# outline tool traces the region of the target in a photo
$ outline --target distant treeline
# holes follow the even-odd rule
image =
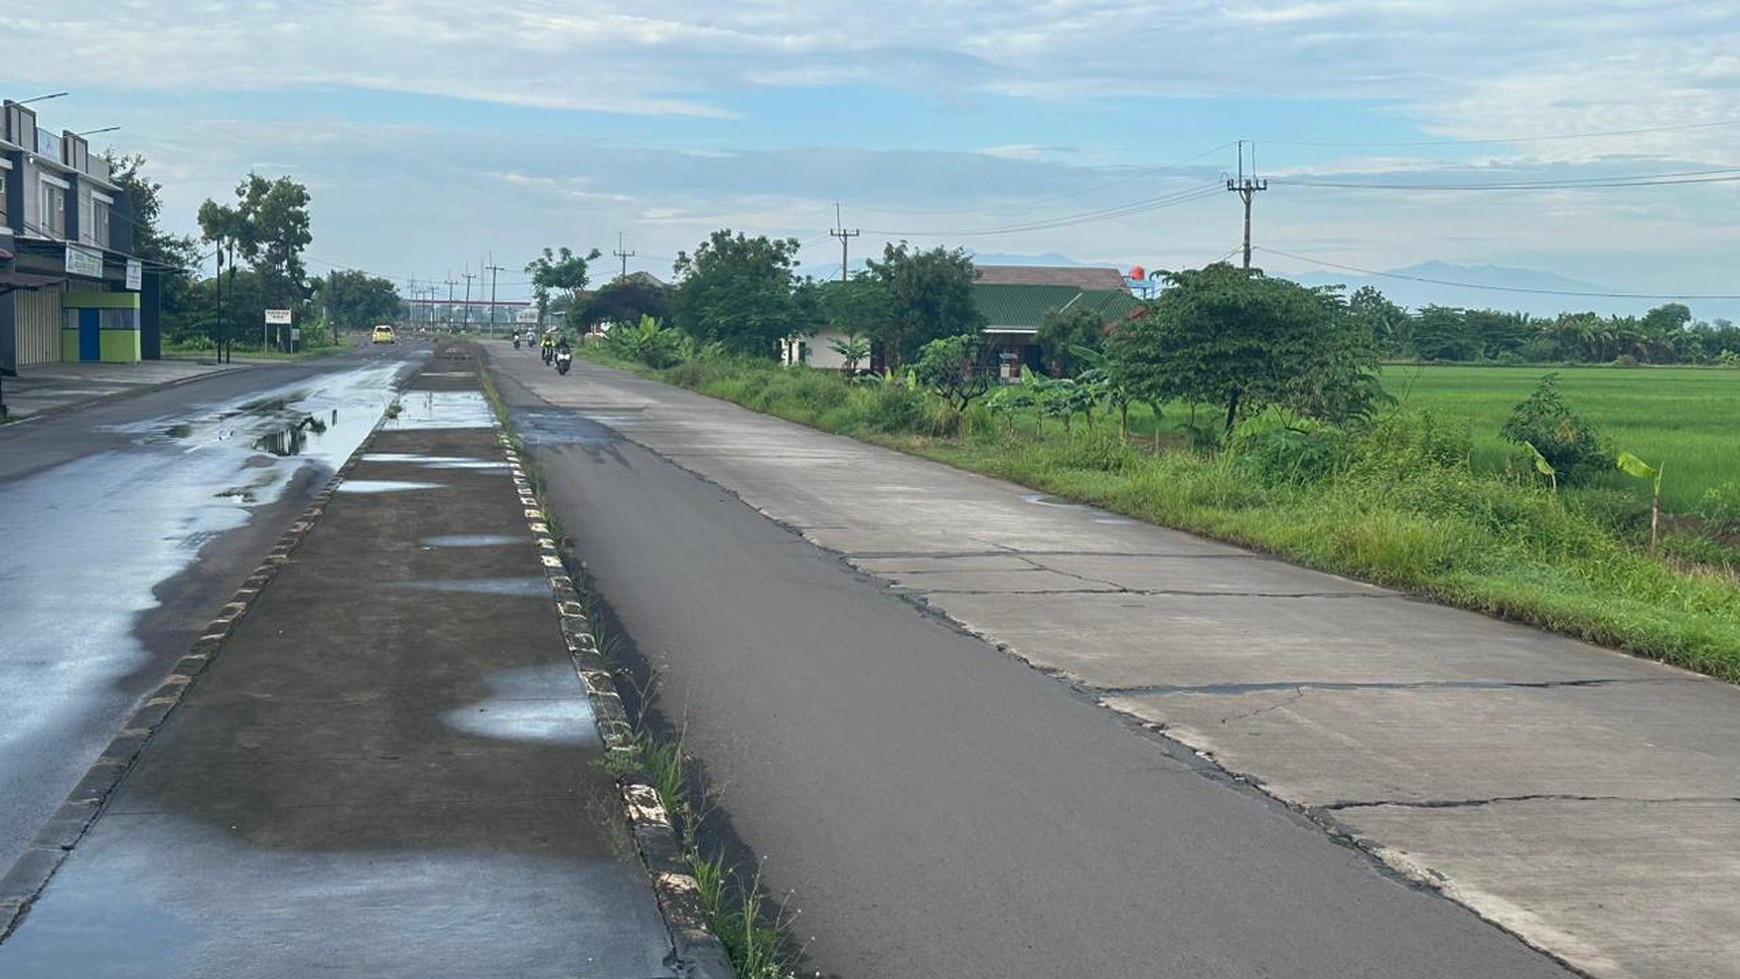
[[[1429,305],[1412,312],[1392,303],[1377,290],[1366,285],[1349,297],[1349,312],[1370,325],[1386,359],[1492,363],[1630,363],[1740,366],[1740,327],[1724,319],[1696,322],[1687,306],[1670,302],[1639,316],[1602,316],[1592,312],[1564,313],[1552,318],[1523,313]]]

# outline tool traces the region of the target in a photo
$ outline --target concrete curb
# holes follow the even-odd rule
[[[638,768],[618,777],[617,782],[636,846],[651,879],[658,905],[672,939],[674,969],[680,975],[697,979],[731,979],[735,974],[723,944],[708,927],[697,881],[691,872],[671,819],[645,771]],[[623,756],[634,752],[633,729],[607,663],[599,653],[593,631],[560,545],[552,538],[541,503],[520,456],[504,431],[500,440],[528,526],[536,542],[560,620],[561,632],[578,676],[584,683],[607,754]]]
[[[177,663],[158,689],[146,697],[49,821],[38,832],[0,882],[0,943],[8,938],[100,814],[113,792],[192,685],[221,650],[225,639],[315,524],[334,493],[372,443],[380,426],[380,421],[280,537],[265,559],[243,583]]]

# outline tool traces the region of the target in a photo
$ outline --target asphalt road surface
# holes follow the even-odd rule
[[[849,979],[1100,976],[1235,977],[1538,977],[1567,975],[1561,967],[1441,896],[1404,883],[1284,807],[921,609],[713,485],[617,434],[619,414],[549,406],[511,378],[541,369],[496,352],[508,378],[500,386],[544,475],[549,498],[640,654],[661,671],[657,707],[702,764],[718,796],[718,821],[762,861],[763,882],[775,894],[789,893],[794,935],[808,944],[808,968]]]
[[[8,703],[0,725],[0,875],[66,797],[140,699],[154,688],[312,496],[380,418],[404,369],[425,347],[403,344],[305,364],[259,367],[109,400],[0,428],[0,621],[0,687]]]

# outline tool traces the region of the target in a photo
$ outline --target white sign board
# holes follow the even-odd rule
[[[269,325],[289,325],[292,321],[292,309],[265,309],[265,323]]]
[[[142,287],[142,264],[140,260],[134,259],[129,259],[126,264],[126,275],[124,288],[133,291],[140,291]]]
[[[66,245],[65,267],[68,274],[101,279],[103,272],[103,262],[101,252],[70,243]]]

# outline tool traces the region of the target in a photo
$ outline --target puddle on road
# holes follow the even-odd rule
[[[252,443],[255,450],[281,457],[301,455],[310,438],[324,435],[328,429],[328,422],[312,415],[308,415],[285,427],[261,436]],[[332,422],[336,424],[338,412],[335,408],[331,413]]]
[[[448,535],[425,538],[419,541],[420,546],[428,548],[463,548],[501,546],[528,542],[526,538],[503,535],[480,534],[478,535]]]
[[[426,581],[393,582],[392,587],[407,590],[483,594],[516,597],[532,597],[547,598],[551,596],[549,580],[543,576],[521,577],[436,580]]]
[[[473,391],[407,391],[399,399],[400,412],[384,424],[387,429],[420,430],[494,428],[495,418],[483,394]]]
[[[449,711],[441,717],[446,724],[465,733],[505,740],[594,747],[601,745],[589,699],[570,665],[558,663],[507,670],[487,677],[485,681],[495,695],[484,701]]]
[[[357,494],[402,492],[409,491],[440,488],[446,488],[446,484],[421,482],[359,479],[347,479],[337,487],[335,492]]]
[[[363,462],[403,463],[419,465],[425,468],[446,469],[504,470],[510,468],[506,460],[496,461],[466,457],[441,456],[400,453],[368,453],[361,457]]]
[[[595,419],[572,410],[515,408],[511,412],[512,422],[524,442],[530,445],[557,445],[574,444],[594,446],[610,445],[619,438],[612,430]]]

